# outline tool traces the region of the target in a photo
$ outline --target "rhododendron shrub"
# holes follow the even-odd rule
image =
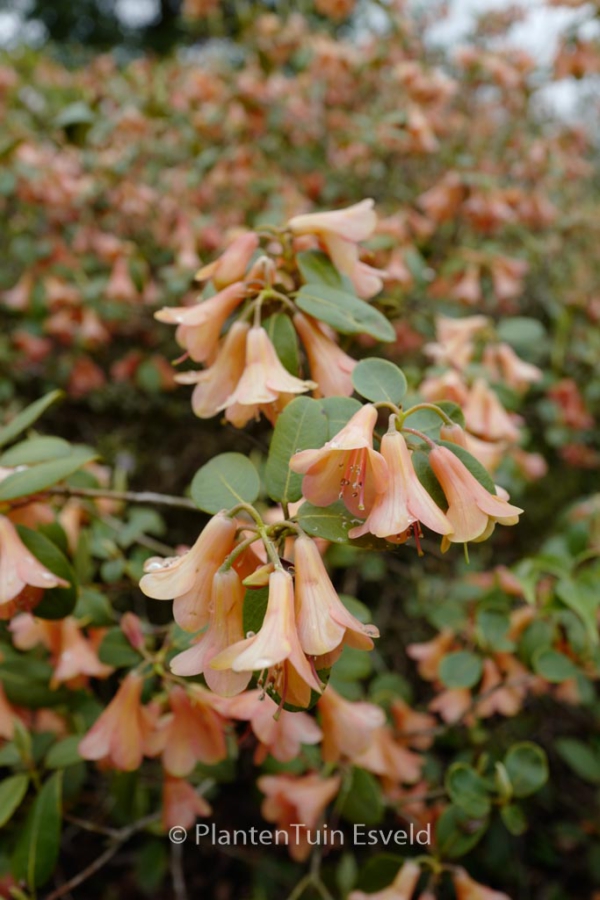
[[[0,70],[0,100],[8,136],[0,194],[8,256],[0,265],[2,317],[0,459],[0,897],[170,896],[416,900],[591,897],[599,884],[596,786],[600,782],[597,705],[600,512],[596,442],[598,330],[597,191],[593,135],[542,112],[531,93],[543,76],[524,52],[499,43],[519,16],[514,9],[481,17],[472,41],[447,53],[428,44],[428,19],[391,3],[372,34],[351,3],[319,2],[311,15],[250,15],[232,58],[137,60],[121,66],[108,54],[70,71],[30,49],[8,54]],[[596,72],[594,38],[561,38],[553,78]],[[219,4],[188,3],[186,17],[219,16]]]

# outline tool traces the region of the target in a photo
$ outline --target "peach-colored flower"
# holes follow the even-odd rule
[[[409,657],[417,661],[418,674],[427,681],[433,681],[437,679],[439,666],[442,660],[450,650],[455,640],[454,632],[449,629],[445,629],[429,641],[410,644],[407,648],[407,653]]]
[[[187,776],[199,761],[210,766],[226,758],[227,754],[224,730],[224,721],[215,708],[211,693],[198,685],[190,685],[187,690],[179,686],[173,687],[169,693],[169,703],[171,712],[158,721],[156,730],[149,736],[145,744],[146,754],[153,756],[161,752],[163,767],[168,774],[178,778]]]
[[[11,740],[14,734],[14,720],[16,717],[16,712],[14,711],[7,698],[2,684],[0,682],[0,738]]]
[[[456,893],[457,900],[510,900],[507,894],[496,891],[473,880],[468,874],[465,869],[461,867],[457,867],[454,871],[453,876],[453,882]]]
[[[318,702],[318,707],[323,734],[322,757],[325,762],[337,762],[342,756],[351,760],[367,750],[375,732],[385,724],[385,714],[381,708],[371,703],[347,700],[338,693],[329,685]]]
[[[388,483],[385,490],[377,494],[368,517],[363,524],[350,530],[349,537],[356,538],[368,533],[393,541],[398,540],[403,541],[408,530],[415,526],[418,534],[419,522],[439,534],[446,535],[452,533],[452,526],[447,518],[418,479],[412,463],[411,454],[402,435],[394,426],[382,437],[380,452],[388,466]]]
[[[257,233],[250,231],[237,236],[219,258],[211,263],[202,267],[197,273],[195,277],[198,281],[208,279],[212,280],[218,291],[235,282],[242,281],[252,257],[259,245],[259,239]]]
[[[162,600],[174,599],[173,614],[178,625],[186,631],[197,631],[208,623],[213,578],[233,546],[237,527],[235,521],[222,512],[214,516],[205,527],[193,547],[181,556],[169,559],[152,558],[147,561],[144,568],[146,573],[140,581],[140,588],[147,596]]]
[[[473,384],[464,408],[465,421],[468,429],[476,435],[490,441],[506,440],[510,442],[517,442],[519,438],[519,432],[509,415],[502,405],[496,394],[487,384],[484,379],[479,378]]]
[[[427,713],[421,713],[412,709],[402,698],[396,697],[389,706],[398,737],[409,746],[421,750],[428,749],[434,741],[434,735],[427,732],[432,730],[436,723],[435,719]]]
[[[505,500],[491,493],[481,485],[452,451],[444,447],[436,446],[429,454],[429,462],[450,504],[446,514],[453,528],[453,532],[443,538],[442,549],[447,549],[449,543],[462,543],[486,538],[496,522],[507,525],[515,524],[523,510],[510,504]]]
[[[375,627],[361,623],[342,604],[329,578],[318,548],[312,538],[301,536],[295,542],[294,548],[296,599],[296,621],[298,637],[303,651],[310,656],[322,656],[332,651],[343,643],[361,649],[369,650],[373,648],[372,637],[379,637],[379,632]]]
[[[308,359],[311,374],[317,385],[315,395],[320,397],[341,396],[350,396],[354,390],[351,377],[356,361],[347,355],[319,326],[316,320],[297,312],[293,319],[294,323],[303,343]]]
[[[234,390],[244,372],[246,339],[249,326],[246,322],[234,322],[223,341],[212,366],[200,371],[189,371],[175,375],[175,381],[181,384],[195,384],[191,400],[193,412],[200,418],[210,418],[217,414]]]
[[[463,718],[470,708],[472,700],[470,691],[466,688],[453,688],[440,692],[429,704],[429,709],[433,712],[438,713],[445,722],[449,724],[455,723]]]
[[[373,731],[371,740],[365,750],[354,757],[352,761],[357,766],[365,769],[383,778],[388,785],[407,784],[414,784],[421,776],[421,772],[424,762],[424,757],[410,750],[404,746],[395,738],[391,729],[387,725]]]
[[[304,475],[303,484],[303,493],[306,499],[318,506],[328,506],[340,498],[352,513],[359,516],[372,506],[377,494],[385,490],[388,480],[387,464],[382,456],[372,446],[373,432],[377,419],[377,409],[371,404],[366,404],[352,416],[346,426],[320,449],[307,449],[295,454],[290,461],[291,470]]]
[[[287,661],[306,685],[316,691],[321,693],[321,686],[315,672],[309,663],[301,647],[294,618],[295,612],[293,579],[290,574],[278,568],[269,577],[269,591],[267,609],[263,623],[258,633],[234,644],[213,658],[210,665],[217,670],[232,668],[234,672],[245,672],[273,670],[273,685],[283,699],[286,699],[288,687],[288,668],[282,665]]]
[[[105,678],[113,672],[112,668],[100,662],[97,652],[90,642],[83,634],[77,621],[74,617],[70,616],[56,624],[59,626],[59,645],[56,651],[54,661],[54,669],[51,686],[77,679],[83,676],[101,678]]]
[[[41,589],[38,600],[42,597],[41,591],[58,587],[68,587],[68,582],[53,573],[40,563],[26,547],[21,540],[15,527],[7,517],[0,515],[0,608],[14,600],[17,604],[19,598],[28,586]]]
[[[178,676],[194,676],[202,673],[208,686],[216,693],[226,698],[239,693],[245,689],[251,677],[250,673],[228,670],[218,671],[210,667],[211,660],[223,650],[244,638],[242,615],[244,592],[239,576],[233,568],[225,572],[217,572],[213,578],[208,629],[194,643],[191,647],[174,657],[171,662],[171,670]]]
[[[504,679],[495,660],[486,657],[483,664],[483,673],[479,689],[481,696],[474,709],[475,714],[483,718],[491,717],[496,714],[508,717],[516,715],[521,709],[525,694],[525,688],[523,684],[511,684],[509,678],[503,686]]]
[[[483,356],[483,363],[488,369],[495,380],[502,381],[510,387],[519,392],[523,392],[533,383],[539,382],[543,377],[543,371],[536,366],[526,362],[518,357],[514,350],[506,342],[486,347]]]
[[[421,873],[420,866],[416,863],[409,860],[403,864],[391,885],[381,891],[367,894],[361,891],[353,891],[348,895],[348,900],[411,900]]]
[[[176,336],[178,343],[188,352],[191,359],[197,362],[204,362],[212,358],[215,352],[223,325],[231,313],[239,306],[246,294],[246,286],[241,282],[235,282],[213,296],[192,306],[186,307],[166,307],[155,313],[155,318],[162,322],[178,325]]]
[[[115,696],[79,744],[79,752],[82,758],[90,760],[108,760],[114,768],[124,771],[132,771],[140,767],[143,756],[143,747],[148,736],[149,726],[140,701],[144,678],[135,672],[130,672],[123,680]]]
[[[278,830],[287,831],[289,851],[293,859],[298,862],[305,860],[310,853],[311,848],[307,840],[306,831],[318,827],[326,808],[338,793],[342,779],[338,775],[328,778],[321,778],[317,773],[297,777],[286,775],[266,775],[259,778],[257,782],[259,788],[265,795],[261,810],[263,816],[267,821],[276,823]],[[302,825],[300,829],[290,827],[294,825]]]
[[[130,273],[127,257],[121,256],[115,260],[112,271],[104,292],[107,298],[114,301],[127,302],[133,302],[138,299],[139,294]]]
[[[184,779],[171,776],[165,774],[162,797],[162,827],[166,832],[177,825],[187,829],[191,828],[199,816],[205,817],[211,815],[212,810],[209,804],[197,791],[191,784]]]

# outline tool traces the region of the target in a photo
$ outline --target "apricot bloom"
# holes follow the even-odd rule
[[[471,879],[466,870],[461,867],[457,867],[454,871],[453,876],[453,882],[456,893],[457,900],[510,900],[509,896],[501,892],[498,892]]]
[[[89,760],[108,760],[114,768],[124,771],[132,771],[138,768],[142,762],[144,746],[149,734],[149,724],[141,703],[141,695],[143,684],[143,677],[135,672],[130,672],[123,680],[115,696],[79,744],[79,751],[81,758]]]
[[[187,690],[179,686],[173,687],[169,693],[169,703],[171,712],[157,723],[157,727],[147,740],[145,746],[146,753],[151,756],[162,754],[162,764],[167,773],[175,777],[186,777],[199,761],[210,766],[226,758],[227,753],[224,731],[224,720],[215,710],[211,693],[198,685],[190,685]]]
[[[68,587],[69,583],[48,570],[27,548],[21,540],[15,527],[9,519],[0,515],[0,609],[13,601],[17,601],[20,595],[29,587],[41,589],[37,601],[41,600],[42,595],[41,591],[58,587]]]
[[[441,549],[446,550],[450,543],[462,543],[484,539],[488,536],[496,522],[507,525],[516,524],[523,510],[510,504],[499,496],[492,494],[480,484],[456,455],[448,448],[437,446],[429,453],[429,461],[449,503],[449,507],[446,514],[454,531],[444,537]]]
[[[220,404],[219,409],[228,409],[228,417],[237,425],[242,425],[253,417],[257,416],[261,406],[278,400],[281,395],[303,393],[316,387],[315,382],[299,379],[289,373],[282,364],[265,329],[261,327],[249,328],[246,338],[246,354],[245,367],[240,379],[232,393]],[[236,409],[233,419],[229,411],[232,407]]]
[[[146,596],[162,600],[174,599],[173,608],[174,619],[180,627],[187,631],[197,631],[208,623],[213,578],[233,546],[237,527],[236,522],[221,511],[210,520],[191,549],[179,557],[163,559],[155,557],[147,560],[144,567],[145,573],[140,582],[140,588]]]
[[[269,576],[269,591],[267,609],[262,626],[258,633],[234,644],[213,658],[210,665],[217,670],[232,668],[234,672],[260,672],[273,669],[272,684],[285,700],[289,689],[290,667],[308,688],[321,692],[321,686],[314,670],[309,663],[302,649],[296,628],[295,618],[293,581],[291,575],[281,569],[277,569]]]
[[[318,708],[323,734],[322,755],[324,762],[337,762],[342,756],[351,760],[367,750],[373,738],[374,732],[385,724],[385,713],[380,707],[367,702],[346,700],[329,685],[318,702]]]
[[[230,285],[215,295],[192,306],[182,307],[166,307],[155,313],[155,319],[170,324],[177,324],[176,338],[178,342],[188,353],[192,360],[204,363],[214,355],[222,328],[229,315],[237,308],[246,295],[246,287],[241,281]]]
[[[350,357],[326,334],[315,320],[298,312],[293,318],[294,324],[302,340],[308,360],[311,374],[317,385],[315,395],[320,397],[343,396],[351,396],[354,390],[351,377],[356,361]]]
[[[352,761],[357,766],[367,770],[377,775],[390,785],[405,784],[412,784],[419,780],[425,758],[405,747],[395,738],[391,729],[386,725],[372,732],[372,738],[365,750],[354,757]]]
[[[372,507],[376,494],[384,491],[388,483],[388,468],[383,456],[373,449],[373,432],[377,419],[377,409],[371,404],[366,404],[352,416],[348,423],[337,434],[320,449],[307,449],[294,454],[289,462],[292,471],[305,475],[302,488],[305,499],[318,506],[328,506],[341,498],[349,511],[359,516]]]
[[[472,387],[465,405],[464,412],[467,428],[476,435],[490,441],[506,440],[510,442],[518,442],[519,432],[512,419],[501,403],[496,394],[482,378],[476,380]]]
[[[503,343],[486,347],[483,357],[483,363],[489,370],[495,380],[503,382],[518,392],[524,392],[530,384],[538,382],[543,379],[543,372],[538,367],[520,359],[510,345]]]
[[[212,366],[200,371],[189,371],[175,375],[175,381],[181,384],[195,384],[191,400],[193,412],[197,416],[204,419],[214,417],[234,390],[244,372],[246,336],[250,326],[243,322],[235,322],[225,336]]]
[[[0,682],[0,737],[8,740],[12,740],[14,733],[14,720],[17,716],[7,698],[2,684]]]
[[[367,894],[361,891],[353,891],[348,895],[348,900],[411,900],[418,881],[420,877],[421,871],[418,864],[409,860],[403,864],[391,885],[381,891]]]
[[[218,291],[233,283],[242,281],[252,257],[259,245],[258,235],[254,232],[247,232],[236,237],[222,255],[215,261],[201,268],[196,274],[195,279],[199,281],[211,279]]]
[[[408,531],[414,526],[418,534],[419,522],[439,534],[448,535],[453,531],[451,524],[418,479],[412,463],[411,453],[402,434],[398,432],[395,426],[382,437],[380,452],[387,464],[389,476],[386,490],[377,495],[368,517],[363,524],[352,529],[349,533],[349,538],[355,538],[368,533],[394,541],[404,541]]]
[[[369,650],[373,648],[372,637],[379,637],[379,632],[374,626],[364,625],[347,610],[340,600],[329,578],[317,546],[311,538],[301,536],[296,541],[294,547],[295,552],[296,620],[298,637],[303,651],[310,656],[322,656],[334,650],[343,643],[361,649]]]
[[[166,832],[176,826],[181,826],[187,829],[191,828],[199,816],[205,817],[211,815],[212,809],[206,800],[198,794],[195,788],[184,779],[165,775],[162,797],[162,826]]]
[[[261,810],[263,816],[267,821],[276,823],[278,830],[288,832],[288,843],[290,855],[297,862],[305,860],[310,854],[311,849],[306,836],[306,832],[318,826],[328,805],[338,793],[342,778],[338,775],[328,778],[321,778],[317,773],[298,777],[287,775],[264,775],[257,780],[258,787],[265,795]]]
[[[444,629],[430,641],[410,644],[407,648],[407,653],[409,657],[417,661],[417,669],[421,678],[430,681],[436,680],[440,663],[445,656],[449,653],[455,640],[454,632],[448,629]]]
[[[174,657],[171,662],[171,669],[176,675],[185,676],[204,675],[207,685],[216,693],[226,698],[239,693],[245,689],[251,677],[250,673],[228,670],[218,671],[210,667],[211,660],[219,653],[244,638],[242,615],[244,589],[236,571],[231,569],[225,572],[217,572],[213,578],[208,629],[194,643],[191,647]]]

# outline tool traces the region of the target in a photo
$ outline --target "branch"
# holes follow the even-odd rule
[[[68,497],[79,497],[93,499],[109,499],[140,504],[161,505],[176,508],[188,509],[200,512],[202,511],[189,499],[147,491],[142,492],[128,491],[116,491],[105,489],[58,487],[47,488],[43,493],[52,495]]]

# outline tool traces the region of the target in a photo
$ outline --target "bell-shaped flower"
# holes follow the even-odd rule
[[[412,900],[413,895],[421,874],[420,866],[415,862],[409,860],[402,865],[393,882],[386,888],[380,891],[373,893],[365,893],[361,891],[352,891],[348,896],[348,900]]]
[[[27,548],[21,540],[15,527],[7,517],[0,515],[0,608],[16,600],[28,586],[44,590],[60,587],[68,587],[68,582],[48,570]],[[41,600],[43,594],[39,593],[37,601]]]
[[[173,687],[169,693],[170,713],[158,722],[158,727],[145,743],[145,752],[151,756],[161,753],[163,767],[168,774],[178,778],[187,776],[198,762],[208,765],[216,764],[226,758],[227,754],[224,730],[224,721],[214,707],[212,694],[198,685],[190,685],[187,690],[179,686]]]
[[[274,670],[272,683],[285,701],[287,694],[288,668],[282,665],[287,662],[306,685],[316,691],[321,693],[321,685],[301,646],[296,627],[293,579],[290,574],[281,569],[277,569],[269,576],[269,589],[267,609],[263,623],[258,633],[234,644],[213,658],[210,665],[217,670],[232,668],[234,672],[262,672],[266,670]]]
[[[401,539],[413,525],[421,523],[439,534],[446,535],[452,533],[452,525],[420,482],[413,467],[410,451],[402,434],[394,428],[382,437],[380,452],[387,464],[388,474],[388,484],[385,490],[377,495],[368,517],[363,524],[350,530],[349,537],[355,538],[368,533],[394,541],[397,538]]]
[[[429,453],[429,462],[443,490],[449,505],[446,515],[454,529],[451,534],[444,537],[442,548],[446,549],[449,543],[465,543],[482,537],[495,522],[507,525],[516,524],[523,510],[510,504],[499,496],[491,494],[469,471],[459,458],[449,448],[437,446]]]
[[[518,392],[524,392],[530,384],[538,382],[544,377],[541,369],[519,358],[511,346],[505,343],[485,347],[483,357],[483,363],[488,369],[495,380],[503,382]]]
[[[298,777],[289,775],[266,775],[259,778],[257,782],[258,787],[265,795],[261,810],[263,816],[267,821],[276,823],[277,830],[288,832],[288,846],[290,854],[295,861],[304,861],[310,853],[311,849],[307,839],[307,832],[315,828],[320,824],[327,806],[337,796],[341,783],[340,775],[324,778],[315,773]]]
[[[163,785],[162,800],[162,825],[164,830],[168,832],[171,828],[178,826],[188,829],[192,827],[198,817],[211,816],[212,809],[208,802],[203,798],[191,784],[184,779],[170,776],[166,773]]]
[[[180,307],[166,307],[155,313],[155,318],[162,322],[178,325],[176,336],[177,341],[188,353],[193,361],[204,362],[212,358],[216,350],[221,331],[226,320],[240,304],[246,295],[246,287],[242,281],[230,285],[215,295],[192,306]]]
[[[307,449],[294,454],[290,461],[290,467],[293,471],[304,475],[302,490],[305,498],[316,506],[329,506],[338,499],[342,500],[352,514],[363,517],[365,509],[370,510],[377,494],[385,490],[388,482],[388,467],[382,455],[373,449],[373,432],[377,419],[377,409],[371,404],[366,404],[352,416],[348,423],[329,441],[321,449]]]
[[[298,313],[293,317],[294,324],[302,340],[308,360],[311,374],[317,385],[315,395],[320,397],[343,396],[351,396],[354,390],[351,377],[356,361],[347,355],[322,329],[316,321],[310,317]]]
[[[217,654],[244,638],[242,615],[244,592],[239,576],[233,568],[225,572],[217,572],[213,579],[208,628],[190,647],[172,659],[170,666],[174,674],[181,676],[191,676],[203,674],[207,684],[215,693],[225,697],[230,697],[243,691],[246,687],[251,677],[250,673],[227,670],[218,671],[210,667],[210,663]]]
[[[428,708],[433,712],[439,714],[443,721],[449,724],[453,724],[463,719],[468,713],[472,705],[472,699],[470,690],[466,688],[450,688],[437,694],[429,704]]]
[[[426,750],[433,744],[436,721],[433,716],[413,710],[406,702],[397,696],[390,705],[390,711],[396,730],[396,736],[409,746],[419,750]]]
[[[144,594],[155,599],[165,600],[174,599],[173,616],[178,625],[186,631],[198,631],[208,623],[213,578],[233,547],[237,526],[236,522],[223,513],[219,513],[210,520],[191,549],[181,556],[168,559],[150,558],[144,565],[145,574],[140,581],[140,587]]]
[[[455,867],[452,878],[456,894],[457,900],[511,900],[506,894],[496,891],[473,880],[463,867]]]
[[[244,322],[234,322],[224,338],[214,362],[210,367],[203,370],[179,373],[174,378],[179,384],[195,384],[191,399],[194,415],[204,419],[215,416],[237,385],[244,371],[246,338],[250,326]]]
[[[512,419],[501,403],[496,394],[487,384],[484,379],[478,378],[473,385],[464,408],[465,421],[468,429],[476,435],[489,441],[506,440],[510,442],[517,442],[519,438],[519,431]]]
[[[335,762],[344,757],[351,760],[365,752],[373,739],[374,732],[385,724],[385,713],[380,707],[368,702],[347,700],[340,695],[329,685],[318,702],[318,708],[323,735],[322,754],[324,762]]]
[[[388,786],[394,786],[400,784],[412,784],[419,780],[424,762],[424,757],[410,750],[404,746],[395,738],[391,729],[386,725],[372,732],[372,738],[365,750],[353,758],[353,764],[381,777]]]
[[[350,613],[340,600],[330,580],[317,545],[310,537],[301,536],[295,541],[294,550],[296,602],[296,621],[298,637],[303,651],[310,656],[322,656],[330,652],[344,643],[359,649],[370,650],[374,647],[372,637],[379,637],[379,631],[373,626],[363,624]]]
[[[249,231],[237,236],[218,259],[200,269],[196,274],[195,279],[199,281],[211,279],[218,291],[233,283],[243,280],[253,255],[259,246],[259,237],[255,232]]]
[[[144,746],[149,734],[149,724],[141,703],[141,695],[143,684],[143,677],[135,672],[130,672],[123,680],[115,696],[79,744],[79,754],[85,760],[107,760],[112,767],[124,771],[132,771],[139,768],[143,758]]]
[[[55,656],[53,677],[51,682],[52,686],[84,677],[106,678],[114,670],[100,661],[96,650],[88,639],[83,634],[77,621],[74,617],[70,616],[60,622],[60,631],[59,644]]]
[[[314,382],[299,379],[289,373],[282,364],[265,329],[261,327],[249,328],[246,338],[246,357],[244,371],[235,389],[219,407],[223,409],[237,405],[248,409],[249,416],[254,415],[258,407],[275,401],[283,394],[296,394],[303,393],[317,386]]]
[[[433,681],[437,679],[439,666],[444,657],[449,653],[455,641],[454,632],[448,629],[444,629],[434,638],[426,642],[414,643],[407,646],[407,655],[417,661],[417,669],[421,678],[428,681]]]

